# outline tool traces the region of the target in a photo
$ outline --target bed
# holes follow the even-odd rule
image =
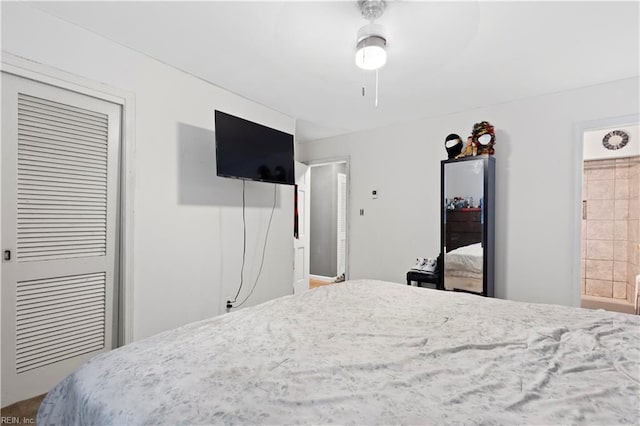
[[[183,326],[97,356],[49,391],[38,412],[37,424],[395,424],[569,424],[637,424],[640,413],[640,320],[637,316],[576,308],[515,302],[370,280],[359,280],[321,287],[297,296],[287,296],[250,308]]]
[[[483,252],[482,243],[476,243],[456,248],[445,254],[445,275],[444,283],[445,289],[450,290],[458,289],[478,293],[483,293]]]

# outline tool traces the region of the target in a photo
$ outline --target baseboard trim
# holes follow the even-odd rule
[[[309,276],[310,278],[318,281],[328,282],[332,282],[338,277],[331,277],[316,275],[310,274]]]

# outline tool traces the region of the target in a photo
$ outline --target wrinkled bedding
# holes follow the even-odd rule
[[[480,242],[466,246],[460,247],[445,254],[445,273],[462,277],[470,275],[462,275],[460,274],[468,273],[481,276],[483,272],[483,249]]]
[[[640,401],[640,317],[630,315],[559,306],[521,303],[363,279],[321,287],[297,296],[286,296],[260,305],[190,324],[97,356],[51,390],[39,408],[38,425],[57,424],[329,424],[638,424]]]

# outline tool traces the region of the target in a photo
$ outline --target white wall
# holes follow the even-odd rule
[[[351,159],[350,256],[351,278],[369,277],[404,283],[406,272],[418,256],[435,257],[439,251],[440,160],[445,159],[444,139],[449,133],[457,133],[465,138],[475,123],[486,119],[496,127],[496,296],[508,299],[571,305],[578,303],[579,283],[573,283],[574,252],[575,176],[576,156],[581,154],[575,134],[575,123],[603,118],[639,113],[639,80],[635,78],[417,121],[306,143],[299,144],[300,162],[349,155]],[[379,198],[374,200],[370,195],[371,189],[379,189]],[[364,217],[358,214],[361,208],[365,209]]]
[[[133,93],[135,97],[135,165],[134,340],[163,330],[222,313],[227,295],[234,295],[239,281],[242,248],[241,181],[216,177],[215,171],[214,110],[219,109],[291,133],[295,130],[295,120],[214,86],[24,4],[2,2],[2,49],[7,52]],[[262,278],[248,305],[292,293],[292,270],[293,188],[279,185],[277,210],[274,215]],[[262,245],[272,201],[273,185],[251,182],[247,186],[247,228],[248,242],[245,286],[251,286],[258,269]]]

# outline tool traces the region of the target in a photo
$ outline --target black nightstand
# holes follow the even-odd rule
[[[423,287],[419,284],[423,283],[430,284],[435,284],[435,288],[439,290],[444,290],[444,288],[440,273],[443,269],[442,255],[439,255],[437,259],[437,268],[435,273],[428,273],[414,270],[410,270],[406,275],[407,285],[411,285],[411,283],[415,281],[419,287]]]

